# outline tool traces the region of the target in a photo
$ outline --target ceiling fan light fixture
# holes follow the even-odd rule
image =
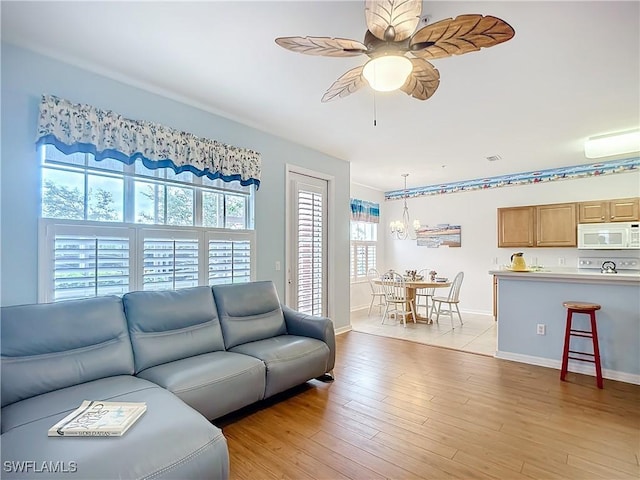
[[[347,57],[366,55],[370,60],[347,71],[332,84],[320,100],[324,103],[347,96],[368,84],[376,91],[386,91],[399,90],[418,100],[427,100],[435,93],[440,83],[440,74],[430,60],[473,52],[509,41],[516,32],[507,22],[491,15],[465,14],[432,23],[429,15],[422,16],[422,0],[365,0],[365,10],[366,30],[363,42],[343,38],[325,37],[280,37],[275,40],[279,46],[297,53],[335,57]]]
[[[384,55],[369,60],[365,65],[362,72],[363,76],[374,90],[383,92],[396,90],[403,86],[413,69],[413,64],[407,57],[400,55]]]

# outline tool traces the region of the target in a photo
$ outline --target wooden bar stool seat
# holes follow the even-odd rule
[[[601,390],[603,387],[603,382],[597,333],[596,316],[595,312],[601,309],[601,305],[593,303],[574,301],[566,301],[562,303],[567,310],[567,315],[563,354],[560,380],[564,381],[567,373],[569,359],[595,364],[597,385]],[[570,340],[571,336],[590,338],[592,339],[593,347],[593,353],[570,350]],[[580,313],[589,315],[591,330],[578,330],[572,328],[573,313]]]

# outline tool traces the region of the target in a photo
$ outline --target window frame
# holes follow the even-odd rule
[[[83,155],[83,164],[52,159],[47,159],[46,148],[56,149],[56,155],[68,156],[51,145],[42,145],[38,150],[40,161],[41,176],[40,189],[40,218],[52,219],[56,217],[44,217],[42,212],[44,202],[42,173],[46,170],[52,170],[63,172],[78,173],[84,175],[83,208],[83,219],[78,221],[91,222],[96,222],[87,218],[89,207],[88,179],[90,175],[118,179],[122,179],[123,184],[122,193],[122,222],[103,221],[112,225],[117,223],[140,224],[149,226],[168,225],[164,223],[147,223],[135,221],[135,211],[136,183],[154,184],[162,186],[166,195],[167,188],[173,187],[193,190],[192,207],[192,225],[169,225],[167,226],[198,227],[203,225],[203,192],[222,194],[222,226],[212,227],[206,227],[225,229],[228,221],[226,212],[227,196],[236,197],[244,197],[244,227],[236,230],[254,230],[255,186],[235,188],[223,188],[219,186],[208,184],[208,177],[200,177],[191,173],[191,181],[185,181],[169,177],[167,170],[174,174],[172,168],[146,169],[159,175],[152,175],[138,172],[140,165],[139,161],[129,164],[122,163],[122,170],[111,170],[98,167],[91,163],[93,156],[88,153],[76,153],[71,155]],[[165,200],[164,210],[166,223],[167,204]],[[120,162],[114,159],[111,161]]]
[[[256,230],[235,230],[201,227],[186,227],[108,222],[102,222],[40,218],[38,225],[38,303],[46,303],[65,300],[55,300],[54,275],[54,266],[55,256],[53,247],[56,235],[76,235],[109,237],[107,236],[129,237],[129,291],[142,291],[144,287],[144,256],[143,247],[145,238],[172,238],[179,239],[196,238],[198,242],[198,286],[209,286],[209,269],[208,258],[209,240],[224,241],[248,241],[250,245],[250,281],[256,281]]]
[[[350,283],[359,283],[367,281],[367,271],[371,268],[377,268],[378,262],[378,234],[378,222],[368,222],[351,220],[350,225]],[[375,237],[372,239],[353,239],[353,231],[354,225],[359,223],[375,226],[373,234],[366,236]],[[358,272],[358,248],[364,248],[365,252],[365,261],[366,267],[365,271],[361,276]],[[374,248],[374,256],[373,263],[369,261],[370,248]]]
[[[200,177],[192,173],[181,177],[171,168],[148,169],[139,161],[128,164],[115,159],[96,161],[92,154],[82,152],[66,155],[52,145],[41,145],[38,149],[40,164],[40,211],[38,226],[38,302],[62,301],[68,298],[56,298],[56,272],[64,271],[65,265],[56,270],[55,257],[55,237],[63,235],[91,238],[104,238],[115,237],[128,240],[128,291],[144,291],[144,242],[149,238],[184,240],[188,239],[197,240],[197,285],[209,286],[209,240],[249,242],[249,281],[256,281],[256,238],[254,218],[256,188],[253,184],[245,187],[236,182],[226,183],[220,179],[212,180],[205,176]],[[53,183],[59,185],[66,172],[82,176],[82,203],[82,219],[68,219],[43,216],[45,208],[45,180],[48,172],[58,172],[62,174],[57,181],[53,178]],[[122,195],[114,204],[122,210],[116,212],[118,221],[88,219],[91,204],[89,190],[92,177],[112,178],[121,182],[117,196]],[[159,202],[156,195],[152,201],[155,219],[159,204],[163,207],[162,223],[144,223],[136,220],[137,184],[147,184],[161,186],[164,202]],[[191,191],[191,207],[190,224],[184,225],[166,224],[168,216],[168,189],[173,187]],[[207,194],[220,195],[218,201],[221,207],[216,214],[216,223],[222,226],[203,226],[205,216],[203,199]],[[227,212],[227,198],[239,199],[245,214],[241,217],[228,217]],[[99,296],[101,287],[99,282],[99,254],[95,261],[95,276],[81,277],[88,284],[95,278],[94,288]],[[233,267],[236,260],[232,250],[230,260]],[[236,228],[226,228],[230,221],[236,223]],[[175,286],[175,265],[173,265],[173,285]],[[246,281],[247,275],[241,275],[242,281]],[[236,277],[232,275],[230,279],[231,284]]]

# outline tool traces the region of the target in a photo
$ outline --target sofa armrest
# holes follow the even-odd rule
[[[331,372],[335,364],[335,333],[332,320],[326,317],[320,317],[303,314],[283,304],[281,306],[283,311],[287,332],[292,335],[304,336],[317,339],[326,343],[330,350],[330,354],[327,366],[327,372]]]

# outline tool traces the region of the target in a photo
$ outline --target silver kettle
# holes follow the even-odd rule
[[[601,273],[613,274],[617,273],[616,268],[616,264],[612,261],[604,261],[601,267]]]

